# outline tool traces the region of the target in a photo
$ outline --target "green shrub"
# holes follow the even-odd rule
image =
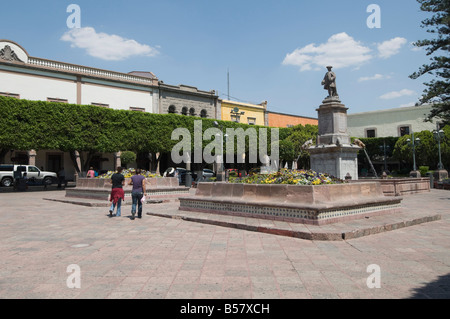
[[[426,174],[429,170],[429,166],[420,166],[419,169],[421,176],[425,176]]]
[[[120,157],[122,165],[124,165],[126,168],[126,165],[135,161],[137,157],[136,153],[129,151],[123,151]]]

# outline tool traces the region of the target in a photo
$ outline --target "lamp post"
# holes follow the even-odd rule
[[[387,167],[387,161],[386,159],[387,155],[387,151],[391,150],[390,149],[390,146],[385,144],[387,143],[385,141],[384,139],[382,147],[380,144],[380,150],[383,151],[384,155],[384,172],[388,173],[386,172],[388,171]]]
[[[221,165],[216,165],[216,172],[217,180],[220,181],[225,181],[225,174],[224,155],[224,151],[223,153],[224,148],[222,147],[222,154],[217,156],[217,159],[219,159],[219,156],[223,157],[222,158],[220,162],[221,162]],[[221,136],[225,137],[225,144],[226,146],[228,135],[228,134],[223,135],[223,126],[216,121],[213,122],[215,123],[213,123],[215,127],[220,129],[222,135]],[[216,159],[216,164],[218,164],[219,160],[217,160]],[[222,139],[222,145],[223,147],[223,137]]]
[[[444,131],[441,129],[440,131],[437,123],[437,127],[436,131],[433,131],[434,138],[438,141],[438,147],[439,157],[438,170],[434,172],[434,179],[438,181],[448,178],[448,171],[446,171],[442,163],[441,152],[441,140],[444,139],[445,135]]]
[[[414,177],[419,178],[421,177],[420,172],[419,170],[418,172],[416,165],[415,148],[420,142],[420,138],[418,138],[414,139],[414,131],[412,134],[412,141],[411,139],[407,139],[407,142],[411,144],[413,151],[413,171],[410,172],[410,177]]]

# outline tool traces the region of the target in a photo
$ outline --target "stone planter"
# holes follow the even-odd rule
[[[111,190],[111,186],[110,179],[100,179],[78,178],[76,188],[66,188],[66,197],[91,199],[108,201]],[[150,199],[172,198],[182,196],[189,194],[189,188],[184,187],[179,185],[178,179],[174,177],[168,178],[147,178],[146,181],[147,189],[146,196]],[[128,184],[131,179],[127,178],[125,182],[124,190],[125,194],[125,200],[131,200],[131,194],[132,186]]]
[[[390,197],[384,196],[380,182],[360,182],[357,183],[310,186],[288,185],[265,185],[218,183],[199,183],[195,196],[180,198],[180,210],[251,217],[317,225],[321,225],[383,214],[399,212],[401,208],[401,197]]]
[[[430,192],[430,178],[390,178],[388,179],[371,179],[371,181],[375,181],[380,183],[383,191],[384,195],[389,196],[402,196],[411,194],[420,193]]]

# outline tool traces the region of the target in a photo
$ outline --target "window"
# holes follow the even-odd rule
[[[188,108],[187,107],[183,107],[182,109],[182,113],[181,111],[182,115],[183,115],[187,116],[188,114]]]
[[[207,118],[207,111],[203,109],[200,114],[200,117],[203,118]]]
[[[47,98],[48,103],[49,102],[64,103],[68,103],[68,100],[67,99],[53,98]]]
[[[172,106],[169,106],[168,113],[171,114],[175,114],[176,112],[176,107],[174,105],[170,105]]]
[[[38,168],[33,166],[29,166],[28,168],[28,172],[37,172],[35,173],[39,172]]]
[[[141,112],[145,112],[145,108],[131,107],[130,106],[130,110],[133,111]]]
[[[290,124],[289,124],[288,123],[287,128],[293,128],[295,126]]]
[[[407,135],[411,134],[410,133],[410,126],[400,126],[399,129],[399,136],[401,137]]]
[[[196,113],[194,108],[191,108],[189,111],[189,115],[192,116],[196,116]]]
[[[109,108],[109,104],[96,103],[92,102],[91,105],[105,108]]]
[[[231,117],[231,119],[233,122],[240,123],[240,115],[234,114],[232,114]]]
[[[366,129],[365,137],[368,138],[375,138],[376,136],[376,130],[374,129]]]
[[[19,99],[21,97],[19,96],[21,95],[7,92],[0,92],[0,96],[9,97],[15,98]]]
[[[256,118],[249,117],[248,120],[248,124],[251,125],[255,125],[256,123]]]

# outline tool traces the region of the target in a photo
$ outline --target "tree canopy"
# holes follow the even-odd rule
[[[437,117],[442,119],[445,123],[450,124],[450,57],[449,53],[450,47],[450,0],[417,0],[421,5],[421,10],[427,12],[433,13],[432,17],[422,21],[422,27],[427,28],[427,32],[437,36],[431,39],[419,40],[413,44],[418,47],[425,47],[428,56],[430,56],[431,63],[427,65],[423,65],[419,70],[411,75],[410,78],[416,79],[426,74],[435,76],[436,78],[425,84],[426,88],[420,100],[421,103],[433,103],[432,111],[429,116],[430,120]]]

